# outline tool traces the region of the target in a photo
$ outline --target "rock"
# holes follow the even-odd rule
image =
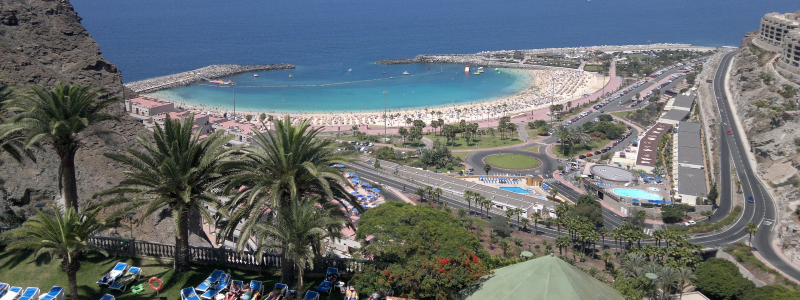
[[[1,11],[0,12],[0,24],[8,26],[16,26],[19,24],[19,20],[16,16],[16,11],[9,9],[5,9]]]

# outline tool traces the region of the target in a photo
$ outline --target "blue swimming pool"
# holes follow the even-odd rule
[[[532,193],[533,191],[528,189],[520,188],[522,187],[510,186],[500,186],[502,187],[498,187],[503,190],[512,192],[520,194],[524,194],[527,195]]]
[[[618,195],[623,197],[647,200],[662,200],[663,198],[659,195],[651,193],[636,189],[627,189],[617,188],[612,191]]]

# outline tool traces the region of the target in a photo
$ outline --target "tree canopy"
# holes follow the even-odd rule
[[[366,291],[379,290],[389,285],[397,292],[416,298],[427,298],[448,299],[453,297],[458,291],[475,282],[489,271],[480,259],[487,256],[476,236],[462,226],[461,221],[447,212],[424,206],[416,206],[400,202],[389,202],[365,213],[360,220],[355,238],[362,240],[369,236],[373,237],[368,245],[361,249],[361,254],[386,264],[370,266],[354,277],[357,289]]]
[[[755,287],[754,283],[743,277],[740,273],[736,265],[724,259],[712,258],[698,265],[695,274],[696,279],[694,283],[701,292],[712,300],[726,300],[741,299],[747,292]]]

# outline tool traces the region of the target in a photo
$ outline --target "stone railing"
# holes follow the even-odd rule
[[[248,269],[279,269],[281,265],[280,255],[265,253],[259,261],[255,253],[248,251],[237,251],[225,248],[214,248],[190,246],[191,260],[196,263]],[[88,241],[113,255],[159,258],[168,259],[174,259],[175,246],[171,244],[166,244],[144,241],[132,240],[108,237],[95,236]],[[316,261],[313,268],[307,268],[307,272],[318,273],[324,273],[328,267],[338,268],[340,272],[352,274],[361,271],[365,264],[371,264],[375,262],[343,258],[333,258],[323,257]],[[0,227],[0,233],[14,229],[7,227]]]

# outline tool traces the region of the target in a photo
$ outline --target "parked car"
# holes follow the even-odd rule
[[[689,221],[685,223],[685,227],[686,226],[696,225],[696,222],[694,221]]]
[[[591,157],[594,155],[592,153],[588,153],[587,152],[586,157]]]
[[[581,159],[585,159],[587,157],[584,155],[579,155],[580,160]]]
[[[594,154],[596,155],[600,155],[601,153],[601,151],[595,151]]]

